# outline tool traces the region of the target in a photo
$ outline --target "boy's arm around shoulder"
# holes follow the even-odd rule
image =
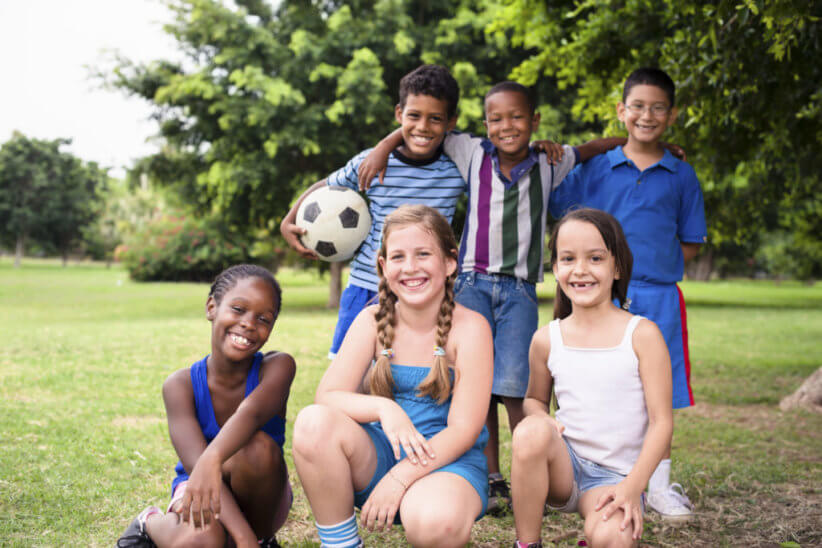
[[[395,149],[403,144],[402,129],[398,128],[382,139],[368,154],[360,164],[357,171],[360,192],[366,190],[371,186],[374,178],[378,176],[379,183],[383,184],[390,153]]]
[[[639,456],[633,468],[626,479],[630,481],[634,487],[640,490],[644,489],[651,475],[662,458],[671,441],[673,429],[671,368],[669,354],[663,336],[656,324],[644,318],[639,323],[633,334],[633,347],[639,360],[639,373],[642,384],[648,415],[648,427]]]

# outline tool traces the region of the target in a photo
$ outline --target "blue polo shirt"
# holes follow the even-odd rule
[[[558,218],[571,209],[582,207],[597,208],[611,213],[621,223],[633,255],[633,270],[632,279],[657,284],[671,284],[682,280],[684,264],[680,243],[705,243],[707,236],[703,196],[696,174],[690,165],[676,158],[667,150],[659,162],[641,172],[625,154],[620,146],[577,166],[553,192],[549,206],[553,216]]]

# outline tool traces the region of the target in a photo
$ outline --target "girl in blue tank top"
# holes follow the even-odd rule
[[[118,546],[164,547],[173,545],[259,547],[276,545],[275,534],[285,521],[292,499],[283,452],[287,398],[296,369],[293,357],[281,352],[259,352],[268,339],[281,307],[281,289],[269,270],[253,265],[236,265],[222,272],[212,285],[206,304],[206,317],[211,323],[211,353],[191,366],[173,373],[163,384],[163,393],[171,440],[180,459],[172,486],[172,499],[165,514],[157,507],[149,507],[136,518],[118,541]]]
[[[567,214],[554,227],[549,246],[557,288],[553,320],[534,334],[529,352],[530,372],[524,407],[526,416],[512,435],[512,498],[517,538],[515,548],[539,548],[545,506],[564,512],[579,512],[585,521],[584,532],[589,547],[637,547],[644,526],[642,493],[671,440],[673,424],[671,405],[671,377],[669,356],[662,334],[654,323],[614,306],[615,300],[624,306],[632,268],[632,256],[619,222],[608,213],[594,209],[579,209]],[[556,419],[549,414],[552,389],[557,399]]]
[[[457,244],[447,221],[434,209],[419,205],[400,207],[386,218],[378,260],[379,304],[367,308],[358,315],[318,387],[314,404],[301,411],[294,424],[293,454],[298,473],[313,512],[322,546],[346,548],[362,545],[353,508],[361,507],[361,524],[370,531],[390,528],[397,520],[403,524],[407,540],[414,546],[456,546],[468,543],[473,522],[483,515],[487,501],[487,469],[483,449],[488,438],[484,423],[490,398],[493,361],[492,339],[489,326],[481,315],[454,303],[453,286],[457,264]]]

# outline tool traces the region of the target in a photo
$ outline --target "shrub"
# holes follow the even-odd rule
[[[165,216],[146,225],[144,229],[136,233],[115,250],[115,258],[125,265],[132,279],[139,281],[211,281],[221,271],[231,265],[248,261],[247,245],[236,236],[232,236],[226,228],[215,218],[198,219],[181,216]]]

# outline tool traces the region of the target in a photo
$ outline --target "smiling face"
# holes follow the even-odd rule
[[[238,280],[235,286],[226,292],[218,303],[213,297],[209,297],[206,306],[207,319],[212,322],[212,356],[233,363],[249,360],[265,343],[270,335],[277,312],[277,297],[271,285],[259,277],[247,277]]]
[[[676,109],[671,106],[668,95],[663,89],[657,86],[645,84],[638,84],[631,88],[624,102],[620,102],[617,106],[617,113],[620,121],[624,123],[629,134],[629,139],[642,144],[653,144],[659,141],[667,128],[672,124],[676,117]]]
[[[528,98],[522,93],[515,91],[499,91],[487,97],[485,101],[485,123],[489,140],[495,145],[501,157],[520,161],[526,157],[532,133],[537,129],[539,122],[539,114],[532,113]]]
[[[444,294],[446,278],[456,270],[456,261],[453,257],[444,255],[434,234],[415,224],[395,227],[387,237],[385,246],[386,254],[378,258],[380,267],[390,289],[402,304],[415,307],[422,307],[432,304],[439,306]]]
[[[553,269],[554,274],[561,289],[573,304],[574,308],[580,307],[589,308],[603,305],[607,306],[611,303],[612,289],[615,279],[619,279],[614,257],[608,249],[602,236],[594,224],[577,220],[570,220],[562,224],[557,235],[557,254]]]
[[[395,109],[396,120],[401,124],[404,144],[400,147],[400,151],[409,158],[417,160],[425,160],[433,157],[443,140],[447,131],[453,128],[456,121],[455,118],[448,119],[448,106],[447,101],[427,95],[408,94],[403,107],[397,105]]]

